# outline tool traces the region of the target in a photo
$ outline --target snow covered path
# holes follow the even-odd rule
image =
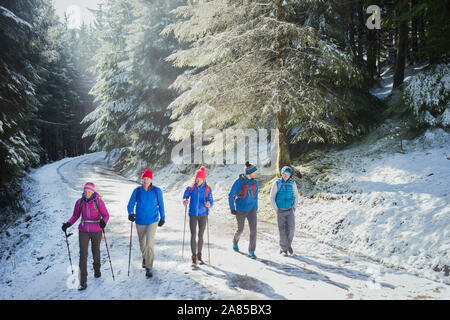
[[[231,248],[231,240],[235,230],[235,219],[230,214],[222,192],[217,192],[216,203],[210,218],[211,265],[204,265],[194,272],[190,268],[189,230],[186,229],[184,261],[181,257],[183,234],[184,208],[180,200],[180,192],[163,192],[166,211],[166,224],[157,230],[155,244],[154,278],[146,279],[142,267],[136,230],[133,226],[131,276],[127,277],[130,227],[126,212],[129,197],[136,183],[117,175],[107,167],[103,152],[72,158],[67,158],[33,171],[27,191],[33,202],[29,212],[14,225],[0,234],[0,299],[193,299],[197,300],[214,299],[450,299],[449,286],[413,275],[400,270],[394,270],[362,257],[353,256],[328,246],[301,234],[297,234],[293,246],[296,255],[289,257],[279,255],[277,226],[258,221],[257,261],[247,258],[248,232],[247,225],[239,243],[242,253],[236,253]],[[61,226],[71,216],[76,199],[80,197],[83,184],[88,181],[96,183],[96,190],[102,195],[111,216],[106,233],[115,276],[113,282],[104,241],[101,245],[102,263],[102,277],[97,280],[93,276],[91,252],[88,259],[88,289],[79,293],[73,286],[65,239]],[[69,239],[74,270],[78,264],[78,231],[75,225],[67,230],[74,233]],[[164,185],[163,178],[155,172],[155,185]],[[204,260],[208,261],[207,236],[205,232]]]

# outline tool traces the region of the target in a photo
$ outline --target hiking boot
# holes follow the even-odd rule
[[[100,278],[101,277],[101,273],[99,269],[98,271],[94,271],[94,277],[96,278]]]
[[[201,253],[198,253],[197,256],[197,262],[201,265],[205,264],[203,260],[202,261],[202,257]]]
[[[197,267],[198,262],[197,258],[198,259],[196,255],[193,255],[192,258],[192,267]]]
[[[288,252],[281,249],[280,250],[280,254],[283,254],[284,256],[288,256]]]
[[[78,287],[78,291],[81,291],[86,289],[87,288],[87,284],[80,284]]]
[[[152,271],[150,269],[146,268],[146,277],[149,278],[153,277]]]
[[[233,243],[233,250],[235,251],[239,251],[239,248],[237,243]]]
[[[290,248],[288,250],[289,254],[293,255],[294,252],[293,251],[292,247],[288,247]]]
[[[249,253],[249,257],[253,259],[256,259],[257,258],[254,252],[255,251],[250,251]]]

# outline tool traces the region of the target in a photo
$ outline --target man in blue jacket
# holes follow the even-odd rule
[[[157,226],[161,227],[165,223],[165,219],[163,197],[161,189],[153,185],[152,184],[152,171],[145,169],[142,174],[142,185],[134,190],[132,194],[127,207],[128,211],[128,219],[136,224],[143,261],[143,266],[146,270],[146,277],[152,277],[152,272],[154,256],[154,239]],[[133,212],[136,206],[136,213]]]
[[[256,180],[256,174],[257,168],[247,161],[245,167],[245,174],[240,175],[238,179],[234,183],[229,193],[228,197],[231,213],[236,216],[238,228],[233,239],[233,248],[235,251],[239,251],[238,244],[239,240],[244,228],[245,220],[246,218],[248,220],[250,231],[249,256],[254,259],[256,259],[255,253],[256,245],[257,221],[257,217],[256,213],[258,209],[258,184]]]

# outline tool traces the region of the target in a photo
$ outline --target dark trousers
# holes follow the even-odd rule
[[[235,234],[233,239],[233,243],[238,243],[241,235],[243,231],[245,223],[245,219],[247,219],[249,224],[250,234],[249,251],[255,251],[256,247],[257,225],[257,219],[256,210],[253,210],[249,212],[237,212],[236,215],[237,224],[238,228]]]
[[[101,263],[100,262],[100,245],[102,237],[102,231],[96,232],[92,232],[90,233],[79,231],[79,237],[80,257],[79,261],[80,275],[79,273],[80,280],[80,284],[85,286],[87,283],[87,267],[88,249],[89,241],[91,241],[91,248],[94,262],[93,265],[95,272],[99,272]]]
[[[284,251],[288,251],[289,248],[291,248],[293,240],[295,233],[295,217],[293,209],[289,209],[285,210],[279,209],[277,212],[277,219],[280,236],[280,248]]]
[[[207,224],[207,216],[189,216],[189,222],[191,234],[191,246],[192,256],[197,255],[197,252],[201,254],[204,242],[203,239],[204,232]],[[197,239],[197,234],[196,229],[198,224],[198,246],[197,244],[196,237]]]

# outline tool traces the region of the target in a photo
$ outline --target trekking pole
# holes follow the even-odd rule
[[[111,269],[113,279],[115,282],[114,272],[113,274],[113,269],[110,256],[107,242],[106,238],[106,234],[103,228],[103,233],[106,247],[108,256]]]
[[[207,223],[207,234],[208,240],[207,238],[208,242],[208,264],[212,264],[210,262],[210,247],[209,232],[209,210],[208,208]]]
[[[182,259],[184,259],[184,246],[185,236],[186,220],[187,205],[185,203],[185,210],[184,223],[183,236],[182,251]]]
[[[69,247],[68,238],[68,237],[72,235],[72,234],[71,232],[68,236],[67,233],[68,232],[64,231],[66,239],[67,249],[68,249],[69,259],[71,267],[72,274],[73,274],[73,270],[71,256]]]
[[[131,255],[132,239],[132,237],[133,223],[131,220],[131,224],[130,239],[129,254],[128,274],[129,277],[130,267]]]

